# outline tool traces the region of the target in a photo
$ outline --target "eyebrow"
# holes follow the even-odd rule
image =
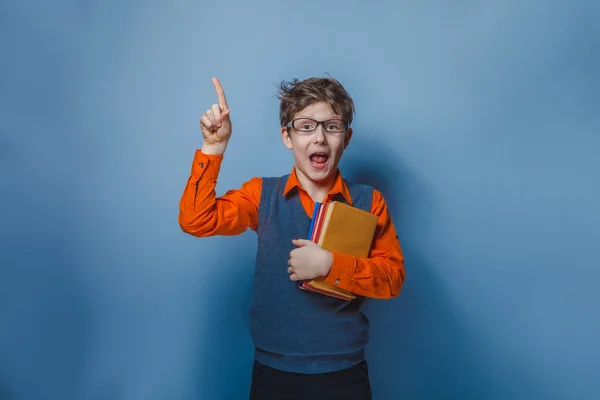
[[[335,119],[343,120],[344,119],[336,115],[333,117],[329,117],[322,120],[323,121],[325,121]],[[293,119],[301,119],[301,118],[317,120],[313,117],[307,116],[299,116]]]

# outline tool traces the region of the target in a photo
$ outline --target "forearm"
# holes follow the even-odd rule
[[[403,285],[405,275],[404,270],[404,260],[399,254],[367,258],[358,258],[338,253],[333,253],[333,262],[331,270],[327,276],[326,281],[349,291],[356,295],[360,296],[383,299],[389,299],[398,296]]]
[[[231,236],[242,233],[249,227],[256,230],[258,207],[260,196],[261,181],[256,177],[243,185],[241,189],[228,191],[225,195],[217,197],[215,189],[220,168],[223,157],[223,153],[203,145],[202,151],[196,151],[189,178],[180,201],[180,208],[178,220],[183,231],[192,235],[200,237],[219,235]]]
[[[386,299],[395,297],[399,294],[405,280],[404,258],[395,228],[382,195],[379,191],[374,191],[372,203],[371,213],[378,216],[378,224],[371,251],[368,257],[360,258],[333,252],[333,258],[331,266],[326,276],[326,281],[349,291],[356,295],[375,298]]]
[[[222,155],[210,154],[206,154],[201,151],[196,151],[190,174],[180,201],[180,209],[178,219],[180,226],[184,232],[197,236],[209,236],[215,233],[216,228],[218,225],[218,214],[215,191],[216,183],[222,159]]]

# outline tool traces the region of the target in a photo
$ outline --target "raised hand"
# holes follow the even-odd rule
[[[218,104],[213,104],[211,108],[206,111],[200,120],[201,129],[204,139],[204,143],[205,147],[223,147],[223,149],[230,137],[232,130],[230,118],[230,112],[222,86],[217,78],[213,78],[212,81],[217,93]]]

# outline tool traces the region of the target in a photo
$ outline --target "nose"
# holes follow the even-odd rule
[[[323,124],[321,122],[317,127],[313,135],[313,139],[314,143],[325,143],[326,139],[326,137]]]

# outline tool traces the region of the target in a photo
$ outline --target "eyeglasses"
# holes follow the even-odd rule
[[[312,133],[317,129],[319,125],[322,125],[324,130],[329,133],[343,133],[347,131],[349,127],[348,122],[340,119],[331,119],[324,121],[318,121],[308,118],[300,118],[292,121],[285,126],[288,128],[292,128],[297,131],[301,133]]]

